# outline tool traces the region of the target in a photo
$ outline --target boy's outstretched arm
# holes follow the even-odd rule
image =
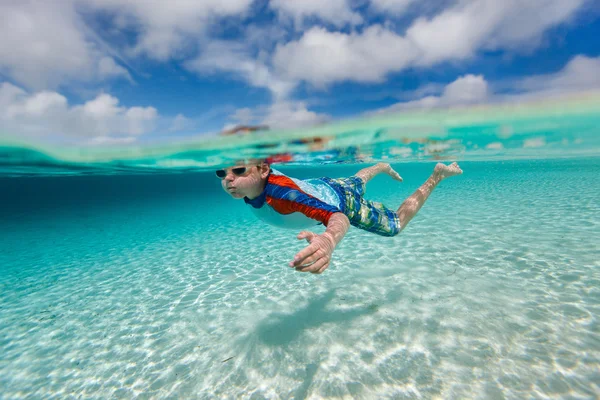
[[[342,240],[350,226],[350,222],[345,214],[339,212],[332,215],[329,220],[326,231],[323,234],[319,235],[309,231],[303,231],[296,237],[299,239],[306,239],[310,244],[296,255],[289,266],[296,268],[296,270],[302,272],[321,273],[327,269],[331,260],[332,254],[338,243]]]

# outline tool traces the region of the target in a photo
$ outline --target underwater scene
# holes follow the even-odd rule
[[[315,399],[325,398],[594,399],[600,395],[600,96],[593,94],[555,101],[432,110],[349,120],[298,130],[260,130],[191,141],[94,147],[66,147],[2,137],[0,156],[0,399],[136,398]],[[437,164],[457,162],[464,173],[441,181],[401,234],[387,238],[352,226],[334,250],[329,267],[321,274],[301,273],[288,265],[307,244],[297,230],[276,228],[256,218],[249,206],[225,192],[214,171],[245,160],[265,159],[277,171],[300,180],[322,177],[345,178],[380,162],[389,164],[404,178],[402,182],[380,173],[369,182],[364,197],[395,210],[427,180]],[[319,224],[310,230],[320,235],[327,229]]]

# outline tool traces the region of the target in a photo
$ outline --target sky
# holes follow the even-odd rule
[[[175,0],[0,0],[0,135],[65,144],[106,145],[208,136],[239,124],[265,124],[274,129],[301,128],[349,118],[422,109],[540,98],[600,88],[600,3],[596,0]]]

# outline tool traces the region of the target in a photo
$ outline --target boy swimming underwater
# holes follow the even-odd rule
[[[353,176],[339,179],[323,178],[300,180],[289,177],[272,168],[266,162],[247,163],[215,171],[221,180],[223,189],[234,198],[244,200],[258,217],[266,222],[276,226],[291,228],[305,228],[322,223],[326,228],[325,233],[319,234],[304,230],[296,237],[300,240],[306,239],[309,245],[297,254],[289,265],[301,272],[321,273],[328,268],[334,249],[340,242],[351,225],[384,236],[396,236],[418,212],[436,186],[444,179],[451,176],[462,174],[460,167],[455,163],[447,166],[439,162],[426,182],[401,204],[397,211],[390,210],[382,204],[364,199],[366,184],[376,175],[384,173],[398,181],[402,181],[401,177],[389,164],[381,163],[361,170]]]

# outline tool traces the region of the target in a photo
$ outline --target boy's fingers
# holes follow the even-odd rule
[[[310,241],[315,234],[313,232],[307,231],[303,231],[299,233],[298,237],[296,238],[300,240],[305,239],[310,242]]]
[[[310,271],[312,273],[321,273],[319,272],[327,263],[328,265],[328,261],[325,257],[320,259],[311,266],[312,267]]]
[[[315,253],[318,249],[318,245],[310,245],[295,255],[294,259],[290,264],[290,266],[296,266],[300,265],[304,263],[304,259],[310,256]]]
[[[315,263],[305,267],[299,267],[295,269],[302,272],[309,272],[314,273],[316,272],[327,263],[327,262],[326,258],[320,258],[322,259],[318,259]]]
[[[319,252],[318,250],[311,255],[302,260],[301,265],[303,266],[312,264],[318,260],[322,256]]]
[[[324,272],[329,266],[330,263],[328,261],[327,263],[316,272],[314,273],[319,274],[320,274]]]

